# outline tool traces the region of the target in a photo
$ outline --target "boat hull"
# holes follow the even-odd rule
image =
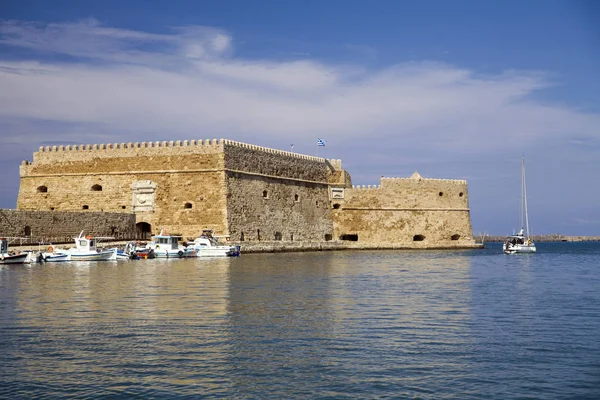
[[[235,247],[205,248],[196,248],[197,257],[231,257],[240,256],[240,251],[239,247],[235,246]]]
[[[42,259],[46,262],[65,262],[70,261],[70,257],[69,254],[46,254]]]
[[[157,258],[186,258],[197,257],[197,253],[195,251],[185,250],[186,251],[182,250],[174,251],[176,250],[169,251],[157,249],[158,250],[154,250],[154,257]]]
[[[521,245],[511,246],[507,248],[505,246],[504,253],[507,254],[521,254],[536,253],[536,248],[534,244],[530,244],[532,245]]]
[[[13,255],[4,255],[0,256],[0,265],[19,264],[25,264],[28,258],[28,253],[21,253],[23,254]]]
[[[114,251],[110,250],[112,251],[108,251],[93,253],[70,253],[70,261],[103,261],[114,260],[116,259]]]

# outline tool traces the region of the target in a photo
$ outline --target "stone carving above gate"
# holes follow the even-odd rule
[[[132,184],[131,187],[133,195],[132,202],[132,208],[133,212],[141,212],[154,211],[155,205],[156,190],[157,184],[149,180],[140,180],[142,181],[137,181]]]

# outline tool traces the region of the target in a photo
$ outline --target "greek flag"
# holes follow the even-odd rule
[[[325,146],[325,142],[320,138],[318,138],[317,141],[317,145],[320,146],[324,147]]]

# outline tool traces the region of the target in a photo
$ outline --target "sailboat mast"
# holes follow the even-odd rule
[[[526,232],[526,236],[529,240],[529,230],[528,211],[527,207],[526,186],[525,171],[524,162],[524,158],[523,156],[522,163],[522,169],[523,189],[523,196],[525,215]]]
[[[524,186],[524,156],[522,156],[522,161],[521,182],[521,194],[520,215],[520,227],[522,231],[524,227],[524,211],[525,213],[524,206],[525,203],[524,198],[525,191]]]

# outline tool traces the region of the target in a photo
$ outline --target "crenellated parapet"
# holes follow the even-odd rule
[[[200,147],[205,146],[217,146],[222,144],[227,141],[224,139],[204,139],[206,140],[199,139],[197,140],[188,140],[145,142],[138,142],[98,144],[83,144],[52,146],[39,146],[39,153],[50,152],[61,152],[84,151],[111,150],[158,148]]]
[[[241,148],[263,153],[322,163],[326,163],[337,170],[341,169],[341,160],[337,159],[328,160],[324,158],[260,146],[221,138],[222,139],[206,139],[167,141],[155,141],[89,144],[60,145],[48,146],[40,146],[38,152],[34,153],[34,163],[48,163],[78,161],[95,158],[108,158],[149,156],[162,155],[180,155],[197,153],[202,154],[208,154],[223,151],[226,146]]]
[[[381,187],[378,185],[354,185],[353,184],[352,189],[361,190],[379,190]]]
[[[466,180],[452,179],[428,178],[423,178],[419,180],[408,178],[401,177],[397,178],[393,177],[381,177],[381,185],[388,184],[393,185],[393,184],[416,183],[436,183],[451,184],[464,185],[468,184]]]

